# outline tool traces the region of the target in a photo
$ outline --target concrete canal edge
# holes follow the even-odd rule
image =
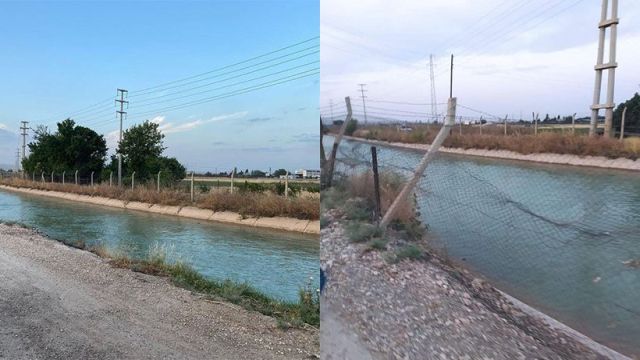
[[[20,188],[4,185],[0,185],[0,189],[17,192],[61,199],[117,208],[189,218],[237,225],[271,229],[308,234],[320,234],[320,220],[306,220],[284,217],[244,217],[238,213],[226,211],[218,212],[211,210],[194,207],[190,207],[170,206],[131,201],[127,202],[121,200],[109,198],[53,191],[49,191],[25,188]]]
[[[634,160],[626,158],[617,158],[613,159],[597,156],[582,156],[567,154],[544,153],[528,154],[521,154],[516,152],[505,150],[470,149],[454,148],[448,148],[442,147],[439,151],[444,153],[510,160],[515,160],[550,164],[578,166],[637,171],[640,171],[640,159]],[[344,136],[345,139],[376,145],[392,147],[402,149],[425,151],[429,149],[429,144],[415,144],[391,142],[376,140],[372,140],[349,136]]]

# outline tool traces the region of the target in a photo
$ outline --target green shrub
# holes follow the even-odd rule
[[[375,225],[366,223],[358,222],[350,222],[346,227],[346,232],[349,239],[353,242],[364,242],[368,241],[373,238],[381,235],[381,230]]]

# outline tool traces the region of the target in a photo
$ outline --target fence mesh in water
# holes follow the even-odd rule
[[[414,192],[414,196],[421,223],[428,228],[427,236],[431,246],[440,250],[454,260],[490,279],[496,286],[599,340],[617,344],[633,352],[638,351],[637,342],[640,337],[640,178],[637,174],[562,166],[553,166],[530,163],[468,157],[439,153],[422,176]],[[340,146],[336,164],[336,176],[362,176],[371,172],[371,144],[345,140]],[[377,146],[378,167],[381,174],[391,173],[408,181],[424,152],[381,146]]]

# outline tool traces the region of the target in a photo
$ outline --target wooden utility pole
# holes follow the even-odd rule
[[[119,117],[120,122],[119,131],[119,140],[118,145],[120,146],[122,139],[122,132],[123,116],[128,113],[124,110],[124,104],[127,104],[127,108],[129,102],[124,100],[125,96],[129,91],[122,89],[117,89],[118,94],[120,95],[120,99],[116,99],[115,101],[120,104],[120,110],[116,112]],[[122,155],[118,150],[118,186],[122,186]]]
[[[597,59],[596,64],[594,68],[596,73],[593,99],[593,103],[591,107],[592,111],[589,136],[596,136],[597,124],[600,109],[605,109],[605,116],[604,133],[605,137],[612,137],[612,126],[614,102],[615,70],[617,66],[616,59],[617,26],[619,22],[618,15],[618,0],[611,0],[611,17],[607,20],[608,7],[608,0],[602,0],[601,17],[598,25],[599,31],[599,37]],[[603,70],[608,70],[607,96],[606,103],[600,103]],[[604,63],[604,50],[607,28],[610,28],[609,41],[609,58],[607,63]]]
[[[377,150],[375,146],[371,146],[372,162],[372,168],[374,184],[375,208],[375,218],[377,222],[382,215],[381,212],[381,208],[380,189],[378,168],[377,155]]]

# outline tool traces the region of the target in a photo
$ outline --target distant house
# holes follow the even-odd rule
[[[300,169],[295,171],[295,177],[298,178],[312,179],[316,179],[320,178],[320,170]]]

